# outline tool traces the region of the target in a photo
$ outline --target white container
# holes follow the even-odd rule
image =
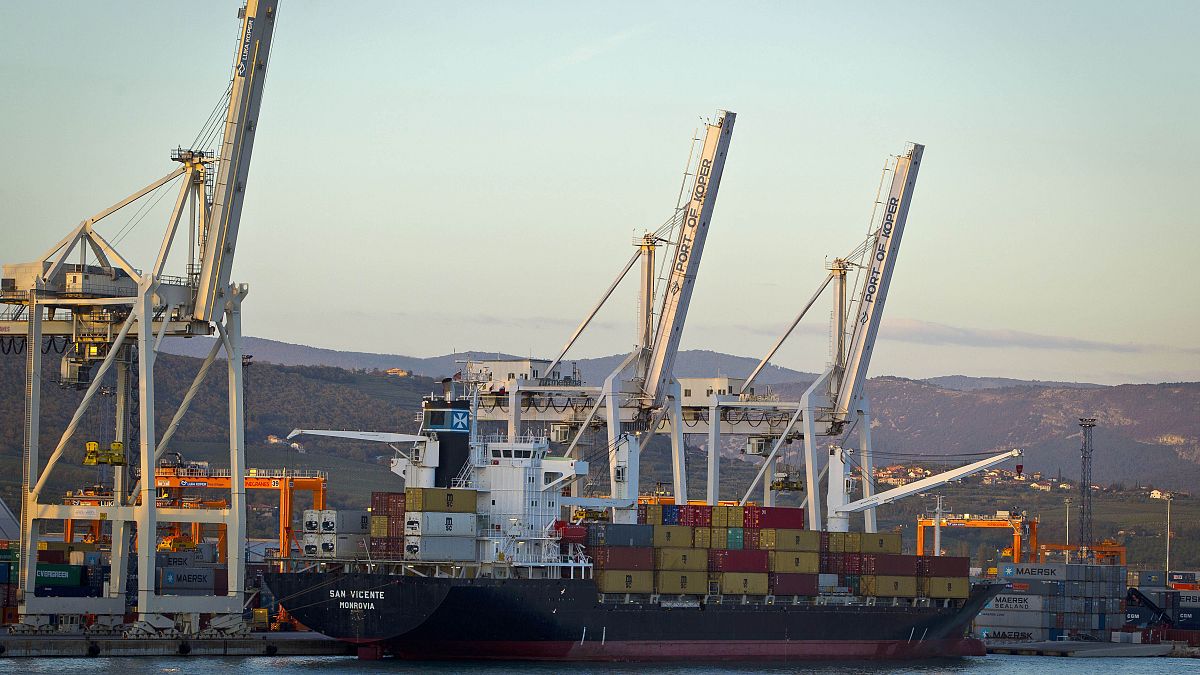
[[[411,512],[406,514],[405,531],[405,536],[454,536],[475,538],[476,534],[476,515],[472,513],[422,512]]]
[[[322,533],[318,535],[319,541],[319,549],[318,556],[324,558],[334,558],[336,551],[336,546],[337,534]]]
[[[984,609],[978,614],[974,621],[976,627],[1010,627],[1033,628],[1050,628],[1053,620],[1052,615],[1040,612],[1024,611],[997,611]]]
[[[835,587],[839,584],[838,574],[818,574],[818,585],[820,588]]]
[[[403,559],[408,560],[418,561],[453,562],[476,561],[476,541],[474,537],[414,537],[405,537]]]
[[[1043,597],[1038,595],[1032,595],[1003,593],[996,596],[985,606],[985,610],[1002,611],[1028,611],[1041,612],[1043,608]]]
[[[992,627],[977,627],[976,631],[980,638],[990,642],[1027,642],[1046,641],[1050,639],[1050,630],[1045,628],[1015,627],[996,626]]]
[[[339,510],[328,509],[321,511],[320,530],[321,534],[367,534],[370,530],[370,513],[365,510]]]
[[[310,557],[318,557],[320,552],[320,534],[309,532],[303,535],[301,546],[303,555]]]
[[[302,518],[303,532],[308,533],[315,533],[320,531],[322,511],[317,509],[304,509]]]

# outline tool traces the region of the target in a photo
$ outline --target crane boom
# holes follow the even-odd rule
[[[906,221],[923,152],[924,145],[912,144],[902,156],[898,156],[887,200],[883,205],[883,218],[866,253],[867,276],[859,298],[853,335],[845,362],[845,374],[838,389],[830,398],[835,400],[835,416],[843,420],[848,417],[855,402],[860,396],[871,358]]]
[[[278,0],[248,0],[243,11],[243,23],[235,53],[233,78],[212,203],[204,232],[201,269],[193,313],[195,320],[210,321],[221,311],[215,304],[228,284],[233,260],[270,49],[277,12]]]
[[[662,400],[673,376],[673,364],[678,348],[722,175],[736,114],[728,111],[719,111],[715,123],[706,125],[706,133],[690,198],[676,244],[650,360],[644,377],[646,398],[651,406],[657,406]]]

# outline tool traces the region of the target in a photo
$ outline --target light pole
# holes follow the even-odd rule
[[[1065,528],[1066,530],[1064,546],[1069,547],[1069,542],[1070,522],[1069,517],[1071,501],[1070,497],[1064,498],[1065,512]],[[1069,563],[1070,554],[1069,552],[1069,548],[1064,548],[1065,562]]]
[[[1166,574],[1169,575],[1170,567],[1171,532],[1170,519],[1170,510],[1172,497],[1169,493],[1166,497],[1167,507],[1166,534],[1166,563],[1165,561]]]

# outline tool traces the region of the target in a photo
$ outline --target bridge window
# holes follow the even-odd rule
[[[684,389],[683,395],[686,397],[691,397],[692,395],[691,389]]]

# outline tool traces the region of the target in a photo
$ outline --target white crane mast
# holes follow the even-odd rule
[[[235,55],[233,77],[212,203],[204,230],[201,269],[194,308],[194,319],[209,322],[220,309],[215,307],[218,298],[224,295],[228,285],[239,226],[272,38],[278,0],[248,0],[243,12],[243,25]]]
[[[652,352],[644,376],[646,400],[651,407],[661,403],[673,378],[672,368],[677,352],[716,200],[736,116],[734,112],[720,111],[714,123],[706,125],[706,133],[689,202],[686,208],[675,247]]]
[[[905,225],[924,148],[921,144],[912,144],[905,153],[897,158],[890,189],[886,201],[882,204],[883,216],[879,227],[873,234],[871,243],[865,254],[866,276],[856,308],[850,345],[844,361],[845,369],[838,388],[829,397],[835,401],[834,411],[835,421],[845,421],[853,412],[852,407],[861,396],[873,350]]]

